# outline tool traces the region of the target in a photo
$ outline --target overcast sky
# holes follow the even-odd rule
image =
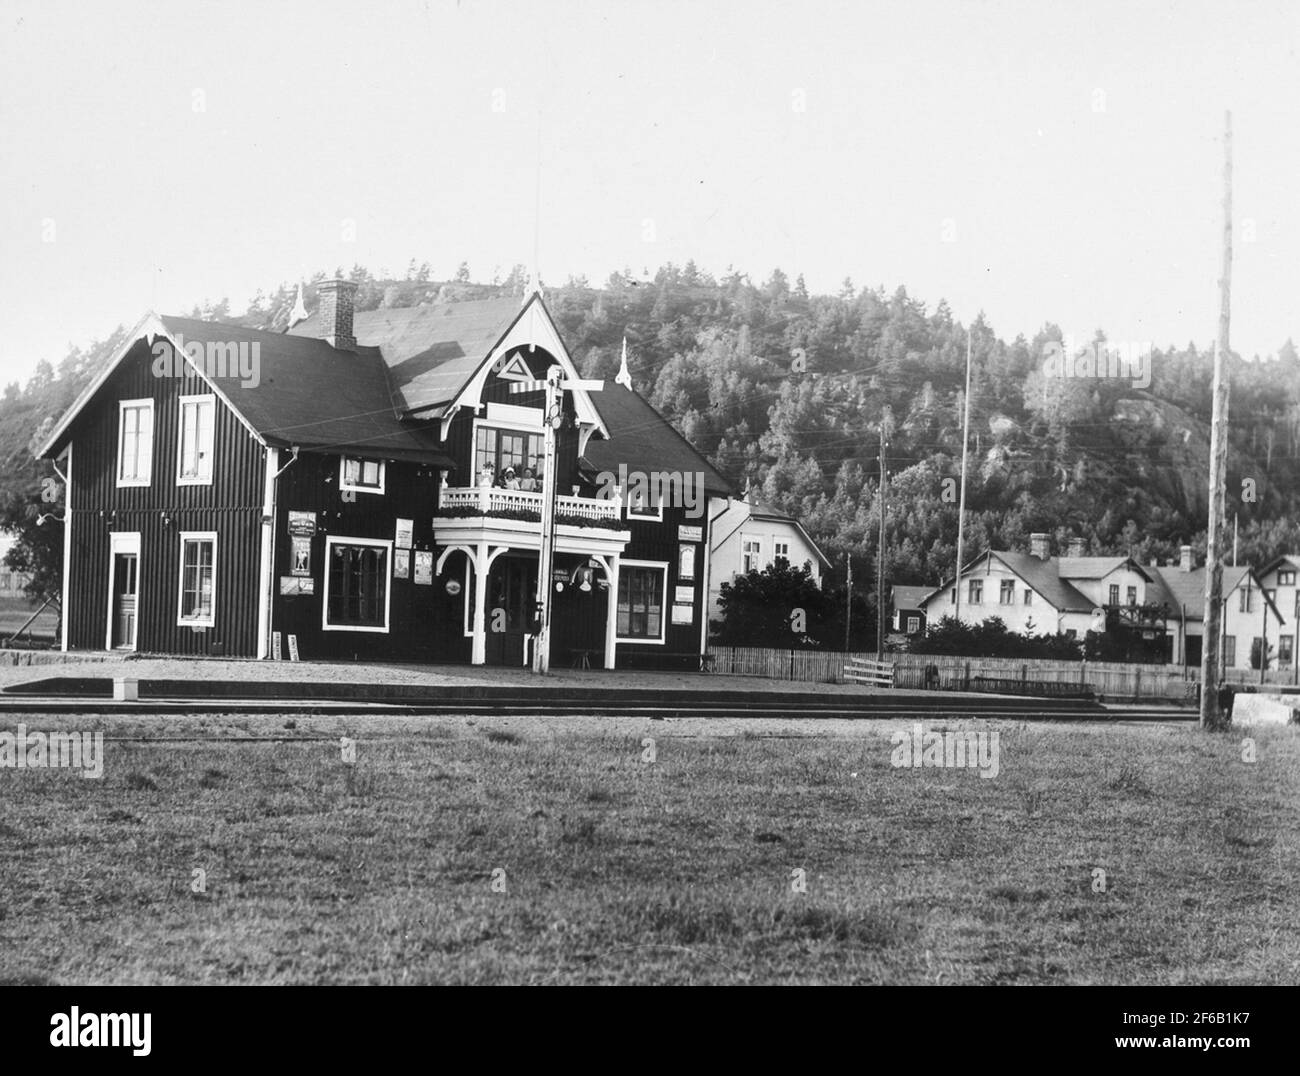
[[[174,313],[225,295],[239,311],[256,289],[353,262],[402,274],[412,256],[447,277],[466,259],[476,280],[532,259],[536,233],[543,281],[693,260],[718,275],[731,264],[761,282],[777,265],[816,291],[837,290],[841,281],[906,288],[931,306],[944,296],[963,322],[983,309],[1000,336],[1031,335],[1047,319],[1082,338],[1101,326],[1112,340],[1210,344],[1216,329],[1221,230],[1223,110],[1233,109],[1235,130],[1233,348],[1268,354],[1300,329],[1300,5],[1291,2],[1155,3],[830,3],[430,2],[84,3],[0,0],[0,380],[25,379],[37,361],[136,321],[148,309]],[[534,226],[539,156],[541,224]]]

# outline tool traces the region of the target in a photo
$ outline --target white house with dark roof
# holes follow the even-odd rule
[[[1297,636],[1300,632],[1300,554],[1287,554],[1278,557],[1261,568],[1257,574],[1258,580],[1277,611],[1277,619],[1269,618],[1266,627],[1266,637],[1271,648],[1271,669],[1291,669],[1295,683],[1300,683],[1300,649],[1297,645]]]
[[[1072,541],[1067,557],[1050,556],[1048,535],[1033,534],[1030,552],[986,551],[963,567],[960,620],[974,625],[995,616],[1001,618],[1010,630],[1030,634],[1064,633],[1081,639],[1088,632],[1105,630],[1107,610],[1130,615],[1132,625],[1145,633],[1165,634],[1166,661],[1196,669],[1200,666],[1205,590],[1205,568],[1195,566],[1191,546],[1183,546],[1178,564],[1166,567],[1144,566],[1124,555],[1082,556],[1082,541]],[[1223,661],[1226,668],[1249,668],[1251,643],[1271,624],[1275,640],[1281,618],[1277,606],[1250,567],[1224,567]],[[923,604],[932,624],[956,611],[955,583],[951,579],[927,596]]]
[[[731,500],[713,521],[711,556],[712,569],[709,599],[709,615],[712,620],[720,615],[719,603],[721,585],[753,570],[760,572],[778,559],[783,559],[796,568],[808,565],[814,580],[820,583],[823,572],[831,563],[799,521],[775,508],[760,497],[752,483],[741,499]]]

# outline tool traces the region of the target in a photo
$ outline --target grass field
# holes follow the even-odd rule
[[[893,721],[783,725],[767,722],[414,719],[197,717],[116,719],[108,735],[206,735],[204,743],[108,743],[102,780],[63,771],[0,770],[0,981],[79,983],[1293,983],[1300,979],[1300,826],[1300,732],[1293,728],[1256,731],[1257,761],[1242,761],[1241,734],[1208,736],[1187,725],[977,725],[1000,730],[1000,774],[989,780],[972,771],[891,767]],[[356,764],[344,764],[336,737],[357,739]],[[60,728],[104,728],[103,719],[66,718]],[[806,892],[794,892],[793,870],[806,871]],[[654,737],[655,762],[645,762],[644,738]]]

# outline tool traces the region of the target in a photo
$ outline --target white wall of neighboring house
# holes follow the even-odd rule
[[[996,616],[1003,620],[1009,631],[1037,635],[1052,634],[1065,629],[1057,626],[1063,618],[1056,608],[1019,576],[995,557],[971,572],[962,574],[961,584],[963,589],[960,616],[961,622],[974,625]],[[942,617],[956,615],[951,585],[946,591],[933,597],[926,607],[929,624],[936,624]],[[1084,631],[1090,622],[1090,617],[1083,616]],[[1010,587],[1009,602],[1004,586]],[[973,593],[979,600],[973,600]]]
[[[1082,579],[1068,575],[1062,576],[1094,604],[1094,608],[1111,604],[1122,605],[1136,604],[1141,605],[1146,603],[1147,579],[1130,565],[1122,565],[1100,579]]]
[[[719,543],[712,550],[710,573],[709,618],[714,619],[720,616],[718,604],[722,583],[729,583],[752,568],[761,572],[781,555],[795,568],[809,564],[813,580],[820,586],[822,565],[820,559],[799,528],[791,521],[753,516],[751,504],[744,500],[736,500],[714,520],[713,528],[714,540]]]
[[[1300,603],[1300,566],[1293,561],[1300,561],[1300,555],[1292,558],[1293,562],[1276,565],[1260,579],[1262,586],[1272,593],[1274,602],[1284,621],[1280,624],[1270,614],[1266,639],[1272,647],[1270,669],[1295,669],[1300,649]]]

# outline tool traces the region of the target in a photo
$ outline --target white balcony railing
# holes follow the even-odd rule
[[[542,493],[494,487],[453,488],[443,486],[440,507],[445,510],[468,509],[478,511],[488,516],[520,512],[536,512],[540,518],[542,503]],[[621,519],[622,495],[609,499],[556,495],[556,512],[558,516],[575,516],[594,521],[606,521],[614,525]]]

